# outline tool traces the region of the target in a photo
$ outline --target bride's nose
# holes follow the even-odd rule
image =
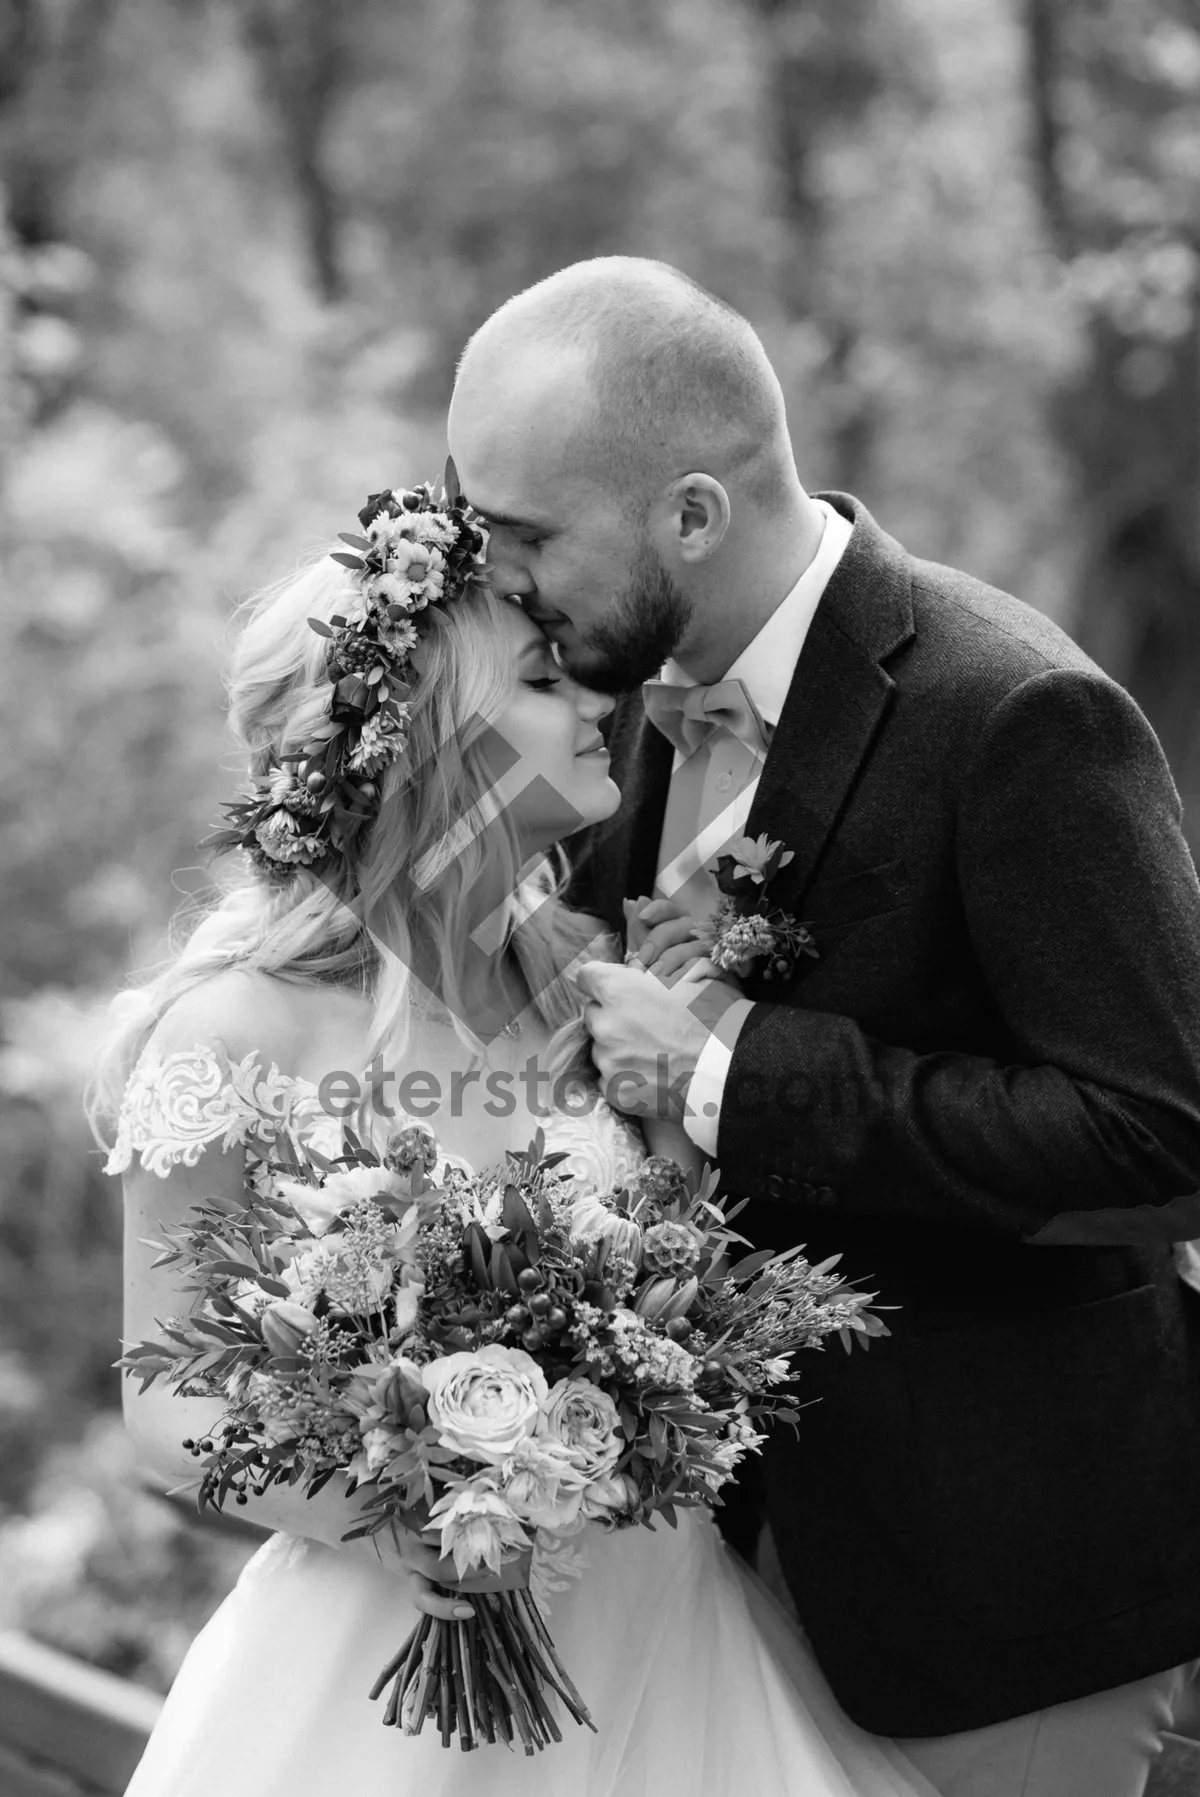
[[[575,697],[578,714],[583,721],[596,722],[610,714],[615,706],[615,699],[610,695],[604,694],[585,687],[576,683]]]

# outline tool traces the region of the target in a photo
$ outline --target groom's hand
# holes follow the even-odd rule
[[[705,957],[696,937],[696,926],[690,915],[669,899],[624,900],[627,948],[625,964],[653,967],[657,978],[665,981]]]
[[[697,1062],[715,1026],[729,1004],[742,996],[738,988],[717,978],[665,986],[643,968],[596,961],[580,968],[576,983],[586,1002],[584,1016],[593,1041],[593,1056],[607,1101],[616,1109],[633,1116],[655,1116],[681,1122],[689,1114],[685,1098]]]

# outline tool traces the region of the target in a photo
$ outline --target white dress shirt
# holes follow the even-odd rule
[[[826,518],[817,552],[794,586],[723,677],[742,681],[769,731],[778,723],[817,606],[853,532],[850,522],[822,499],[816,501]],[[702,1152],[715,1161],[720,1108],[734,1046],[754,1001],[741,998],[730,1005],[702,1051],[689,1087],[685,1130]],[[756,776],[738,796],[737,816],[730,819],[730,836],[743,829],[758,783]],[[658,678],[676,684],[697,684],[677,663],[668,660]],[[672,768],[673,777],[685,758],[678,750]]]

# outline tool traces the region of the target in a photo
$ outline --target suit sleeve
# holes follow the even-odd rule
[[[959,792],[956,853],[960,899],[972,948],[1013,1050],[1003,1062],[954,1052],[920,1053],[870,1037],[849,1018],[778,1004],[755,1004],[737,1040],[722,1102],[719,1141],[721,1163],[739,1167],[739,1189],[803,1206],[815,1196],[848,1212],[910,1216],[1042,1243],[1142,1243],[1200,1236],[1200,889],[1181,827],[1179,800],[1156,738],[1132,699],[1099,672],[1053,669],[1032,677],[1006,695],[988,718]]]

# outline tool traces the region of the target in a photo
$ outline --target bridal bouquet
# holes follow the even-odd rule
[[[190,1315],[163,1323],[161,1340],[129,1346],[118,1365],[147,1385],[161,1376],[183,1395],[220,1398],[224,1414],[209,1438],[183,1444],[201,1461],[200,1509],[286,1483],[313,1495],[339,1472],[364,1494],[360,1520],[345,1539],[409,1527],[441,1549],[440,1576],[475,1612],[469,1622],[423,1617],[377,1680],[372,1698],[391,1686],[383,1720],[416,1734],[432,1716],[446,1745],[518,1740],[529,1754],[560,1738],[551,1694],[577,1722],[595,1726],[560,1661],[529,1585],[532,1554],[594,1521],[608,1528],[676,1521],[677,1506],[712,1505],[770,1416],[795,1422],[798,1400],[785,1390],[792,1354],[840,1332],[844,1345],[888,1332],[865,1295],[795,1249],[730,1259],[737,1237],[710,1172],[693,1183],[672,1160],[650,1157],[626,1189],[580,1193],[555,1171],[564,1156],[546,1153],[543,1134],[501,1168],[476,1175],[440,1159],[430,1132],[417,1125],[400,1130],[380,1159],[349,1134],[340,1160],[286,1150],[250,1175],[239,1199],[210,1198],[163,1238],[158,1265],[177,1263],[195,1300]]]

